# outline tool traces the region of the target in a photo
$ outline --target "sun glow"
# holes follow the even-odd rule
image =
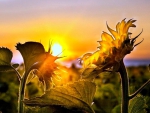
[[[58,43],[54,43],[52,46],[52,53],[55,57],[56,56],[62,53],[62,46]]]

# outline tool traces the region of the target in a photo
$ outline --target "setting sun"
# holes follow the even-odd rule
[[[52,46],[52,53],[55,57],[56,56],[62,53],[62,46],[58,43],[54,43]]]

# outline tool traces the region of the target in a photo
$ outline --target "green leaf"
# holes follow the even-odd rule
[[[146,102],[143,96],[138,96],[134,98],[130,101],[129,108],[129,113],[147,113],[145,109],[146,108],[147,108]]]
[[[122,106],[118,105],[116,106],[112,109],[111,113],[120,113],[121,109],[121,107]]]
[[[148,113],[150,109],[150,96],[148,95],[146,96],[144,96],[147,106],[147,109],[146,109]]]
[[[11,51],[7,48],[2,47],[1,49],[0,47],[0,72],[7,71],[8,71],[12,70],[11,63],[12,57],[13,55]]]
[[[43,61],[45,57],[45,53],[44,55],[45,51],[44,48],[42,44],[37,42],[27,42],[23,44],[18,43],[16,47],[19,51],[21,54],[24,60],[25,67],[26,71],[30,69],[32,65],[36,63],[37,62]]]
[[[96,68],[86,68],[82,73],[82,79],[92,80],[97,76],[98,76],[95,72],[94,74],[94,69]]]
[[[45,94],[40,97],[32,98],[34,99],[25,100],[24,103],[29,106],[52,106],[56,105],[58,106],[62,106],[68,109],[78,109],[88,111],[90,113],[94,113],[93,109],[91,107],[93,99],[95,93],[96,87],[95,83],[89,81],[82,80],[69,84],[62,86],[56,87],[49,90],[51,91],[46,91]]]
[[[52,107],[49,106],[47,107],[26,107],[25,113],[86,113],[84,111],[72,110],[58,106],[50,106]]]
[[[12,58],[12,52],[7,48],[2,47],[1,49],[0,47],[0,65],[10,65]]]

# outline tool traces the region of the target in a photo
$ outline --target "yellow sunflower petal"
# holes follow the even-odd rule
[[[116,26],[116,30],[119,35],[120,29],[120,22],[118,22]]]
[[[92,55],[91,55],[85,59],[83,59],[83,67],[86,67],[90,65],[91,64],[92,64],[97,61],[97,60],[99,56],[99,51],[94,52]]]
[[[120,24],[119,32],[119,36],[121,36],[123,34],[123,30],[125,25],[126,24],[125,19],[123,19]]]
[[[103,41],[98,42],[100,43],[101,47],[105,47],[107,51],[110,47],[112,47],[113,46],[111,42]]]
[[[109,55],[105,53],[104,53],[101,51],[97,51],[93,54],[92,58],[93,56],[93,64],[99,65],[103,63],[105,59],[105,56]]]
[[[123,32],[123,33],[127,33],[130,26],[131,27],[136,27],[133,23],[137,20],[134,20],[130,19],[126,24],[124,27]]]
[[[113,41],[114,40],[112,36],[106,32],[103,32],[101,35],[102,40],[105,41]]]
[[[119,43],[119,39],[118,39],[116,40],[115,40],[112,42],[113,46],[114,47],[119,48],[120,47]]]
[[[115,39],[119,39],[119,36],[117,32],[112,29],[107,25],[107,27],[109,31],[113,36]]]
[[[120,42],[121,44],[126,38],[127,40],[127,34],[123,34],[125,35],[121,35]]]
[[[112,41],[98,41],[101,47],[102,46],[108,46],[109,47],[110,46],[111,48],[112,44]]]
[[[87,53],[83,55],[81,59],[82,60],[87,59],[90,55],[91,57],[92,53]]]

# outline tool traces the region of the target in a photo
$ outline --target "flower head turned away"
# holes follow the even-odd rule
[[[33,74],[37,76],[39,80],[43,85],[45,88],[45,90],[47,90],[51,87],[53,86],[54,82],[53,83],[53,78],[56,76],[58,76],[58,74],[56,75],[57,70],[58,72],[58,66],[56,62],[55,61],[60,58],[62,57],[54,56],[52,55],[51,48],[51,44],[48,51],[49,52],[46,52],[42,44],[38,42],[25,42],[27,43],[23,44],[18,43],[16,47],[17,47],[17,50],[19,50],[22,56],[23,56],[25,68],[26,72],[28,72],[29,73],[30,71],[34,73]]]
[[[52,87],[53,87],[54,84],[53,79],[54,75],[55,77],[55,72],[57,72],[58,68],[58,66],[55,62],[56,59],[54,59],[55,57],[50,54],[48,54],[45,60],[45,62],[44,60],[38,70],[35,70],[33,71],[35,75],[36,74],[38,77],[40,82],[45,86],[45,90],[47,90]]]
[[[101,41],[97,41],[100,45],[97,51],[93,53],[86,53],[81,59],[83,63],[83,70],[82,77],[86,79],[87,78],[93,78],[95,74],[95,76],[99,74],[99,73],[107,70],[108,69],[113,68],[113,72],[117,71],[119,68],[119,64],[122,59],[134,49],[134,47],[141,43],[143,40],[140,42],[136,44],[135,43],[135,42],[137,38],[142,32],[137,36],[134,38],[130,38],[130,37],[132,33],[131,33],[128,31],[130,27],[137,27],[133,24],[136,20],[131,19],[126,22],[124,18],[122,21],[117,23],[116,28],[116,30],[111,29],[107,24],[107,27],[108,29],[111,34],[106,33],[108,32],[103,32],[101,35]],[[93,76],[91,76],[92,74]]]
[[[40,82],[45,86],[45,90],[49,90],[49,88],[53,88],[51,87],[55,86],[55,84],[53,78],[57,77],[58,76],[59,76],[57,72],[59,71],[59,66],[55,61],[60,58],[62,57],[54,56],[52,55],[52,51],[51,53],[49,48],[49,50],[46,54],[45,60],[43,61],[40,67],[36,72],[36,73],[38,77]],[[59,78],[61,78],[60,76]]]

